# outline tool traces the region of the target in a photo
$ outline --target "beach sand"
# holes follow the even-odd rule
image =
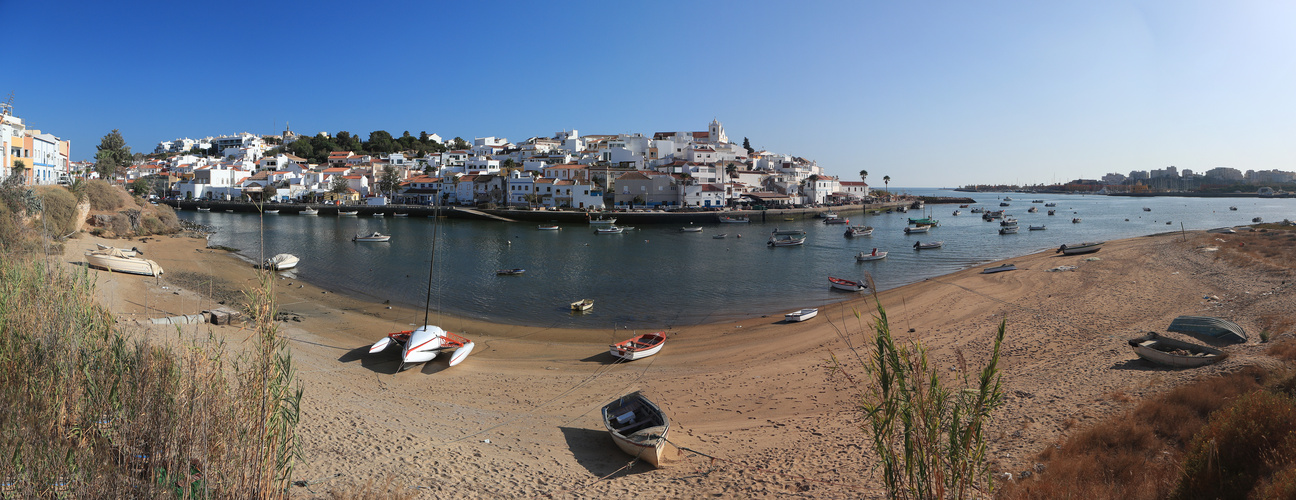
[[[442,359],[396,374],[397,355],[368,356],[368,346],[388,333],[422,325],[424,312],[358,300],[281,276],[275,279],[282,333],[289,341],[305,393],[300,428],[305,454],[293,478],[309,485],[291,487],[294,497],[315,498],[371,482],[430,498],[535,497],[588,498],[631,495],[654,498],[880,497],[883,493],[871,468],[869,436],[861,430],[855,389],[844,375],[830,373],[834,354],[856,378],[861,371],[848,342],[867,349],[866,328],[880,299],[899,337],[921,340],[942,372],[956,377],[957,349],[975,370],[987,360],[999,321],[1008,322],[1002,360],[1006,401],[988,429],[994,469],[1015,473],[1032,468],[1036,453],[1093,422],[1194,377],[1270,361],[1263,353],[1256,317],[1295,309],[1286,274],[1239,266],[1203,246],[1226,244],[1233,236],[1177,233],[1109,242],[1100,253],[1077,256],[1043,253],[1010,259],[1017,271],[982,275],[979,267],[822,308],[818,317],[803,323],[783,323],[781,310],[733,322],[675,328],[660,355],[629,363],[615,363],[606,347],[633,332],[500,325],[434,314],[430,321],[475,340],[477,347],[465,362],[450,370]],[[205,249],[202,238],[168,237],[129,242],[86,237],[69,241],[64,261],[80,265],[83,251],[97,242],[138,247],[167,270],[162,279],[95,271],[98,298],[124,322],[197,312],[242,300],[241,290],[256,285],[255,270],[225,251]],[[1138,360],[1124,341],[1148,331],[1162,331],[1174,317],[1188,313],[1234,319],[1251,333],[1251,342],[1226,349],[1233,355],[1218,365],[1192,370],[1166,370]],[[639,389],[666,411],[673,425],[669,441],[682,448],[676,465],[658,470],[632,460],[614,445],[599,421],[602,404]],[[187,325],[181,331],[200,339],[212,332],[236,346],[251,335],[243,326]],[[174,339],[176,329],[151,327],[146,334]]]

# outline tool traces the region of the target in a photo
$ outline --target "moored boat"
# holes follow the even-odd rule
[[[300,215],[319,215],[319,210],[309,206],[299,212]]]
[[[887,255],[888,252],[884,251],[879,252],[875,247],[872,252],[868,253],[861,251],[856,256],[856,260],[861,262],[868,261],[872,261],[884,259]]]
[[[855,292],[866,290],[868,286],[863,282],[831,277],[828,278],[832,288],[846,291]]]
[[[666,340],[666,335],[664,331],[638,335],[627,340],[610,345],[609,352],[612,356],[629,361],[640,359],[656,354],[661,350]]]
[[[1007,226],[999,228],[998,233],[1001,235],[1013,234],[1017,234],[1019,230],[1019,226],[1013,225],[1011,226]]]
[[[1225,359],[1227,354],[1216,348],[1186,342],[1163,336],[1155,332],[1149,332],[1148,334],[1128,340],[1129,344],[1140,358],[1165,366],[1184,368],[1208,365]]]
[[[1086,243],[1073,244],[1069,245],[1065,244],[1061,245],[1054,253],[1062,253],[1065,255],[1075,255],[1096,252],[1100,250],[1104,242],[1084,242]]]
[[[778,247],[783,246],[795,246],[804,244],[806,237],[802,236],[798,237],[793,235],[787,235],[782,237],[775,236],[771,236],[767,244],[770,246]]]
[[[817,308],[807,308],[785,314],[785,321],[790,322],[800,322],[808,320],[816,316],[819,311]]]
[[[943,242],[930,242],[928,243],[916,242],[913,247],[915,250],[934,249],[938,249],[943,246]]]
[[[581,312],[588,311],[592,309],[594,302],[592,299],[581,299],[570,304],[572,311]]]
[[[670,446],[667,440],[670,427],[666,414],[638,391],[621,397],[602,408],[602,418],[606,428],[618,448],[637,459],[643,460],[655,467],[663,467],[667,459],[671,458],[668,451]]]
[[[724,223],[749,223],[750,219],[747,217],[739,217],[719,216],[719,222]]]
[[[873,232],[873,227],[869,226],[851,226],[847,228],[844,234],[846,237],[867,236],[871,235]]]
[[[496,275],[511,276],[517,276],[525,274],[526,270],[522,268],[516,268],[514,269],[502,269],[496,270]]]
[[[299,258],[294,255],[286,253],[282,253],[266,259],[262,266],[263,268],[278,271],[291,269],[297,266],[299,262]]]
[[[375,231],[369,235],[357,235],[353,237],[353,242],[387,242],[391,239],[391,235],[385,235]]]
[[[537,227],[538,230],[559,230],[562,228],[556,224],[542,224]]]
[[[164,273],[162,267],[155,262],[136,255],[128,257],[120,248],[110,248],[101,250],[87,251],[85,255],[88,265],[112,271],[150,276],[158,276]]]

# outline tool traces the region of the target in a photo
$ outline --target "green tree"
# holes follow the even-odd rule
[[[501,168],[503,175],[507,177],[513,170],[521,169],[512,158],[506,158],[501,164]]]
[[[287,146],[288,150],[297,156],[308,159],[313,158],[315,151],[312,140],[305,139],[303,138],[292,143]]]
[[[131,165],[132,152],[117,128],[101,139],[101,143],[97,148],[95,169],[103,179],[111,179],[121,169]]]
[[[884,183],[886,187],[886,191],[889,197],[890,194],[889,191],[889,182],[891,179],[889,175],[883,177]]]
[[[866,182],[866,177],[867,179],[868,174],[867,170],[860,170],[859,173],[860,176],[862,181]]]
[[[753,153],[755,151],[751,146],[749,141],[748,138],[744,137],[743,143],[742,145],[746,150],[749,155]]]
[[[470,149],[472,146],[460,137],[455,137],[450,143],[447,147],[454,150],[463,150]]]
[[[26,181],[26,177],[25,173],[26,169],[26,163],[22,160],[15,160],[13,164],[12,174],[10,175],[16,176],[23,180],[24,184]]]
[[[737,172],[738,168],[735,163],[729,163],[725,168],[725,172],[732,178],[737,178]]]
[[[383,130],[370,132],[368,142],[365,146],[365,150],[369,152],[380,153],[390,153],[395,151],[395,143],[390,133]]]
[[[144,177],[142,177],[133,181],[130,185],[130,189],[134,196],[141,197],[147,196],[150,192],[151,188],[151,183],[149,179]]]
[[[378,187],[380,191],[388,194],[392,196],[400,184],[400,179],[396,168],[390,165],[383,166],[378,182]]]

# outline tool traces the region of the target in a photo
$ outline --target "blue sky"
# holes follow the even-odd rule
[[[279,133],[287,120],[298,133],[430,132],[447,138],[495,136],[517,141],[575,128],[584,134],[701,130],[716,117],[735,143],[749,137],[753,146],[816,160],[831,174],[854,180],[864,168],[875,186],[888,174],[893,186],[955,186],[973,183],[1044,183],[1173,166],[1200,171],[1223,165],[1245,170],[1296,170],[1296,3],[1275,1],[889,2],[356,2],[50,2],[0,3],[6,18],[6,63],[0,71],[0,98],[13,92],[15,111],[28,125],[72,141],[73,160],[91,159],[102,135],[119,128],[134,151],[149,152],[162,140],[243,132]]]

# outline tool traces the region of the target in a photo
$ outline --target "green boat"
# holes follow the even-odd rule
[[[917,218],[919,219],[911,218],[908,219],[909,224],[926,225],[937,225],[939,220],[929,217],[925,217],[923,218]]]

